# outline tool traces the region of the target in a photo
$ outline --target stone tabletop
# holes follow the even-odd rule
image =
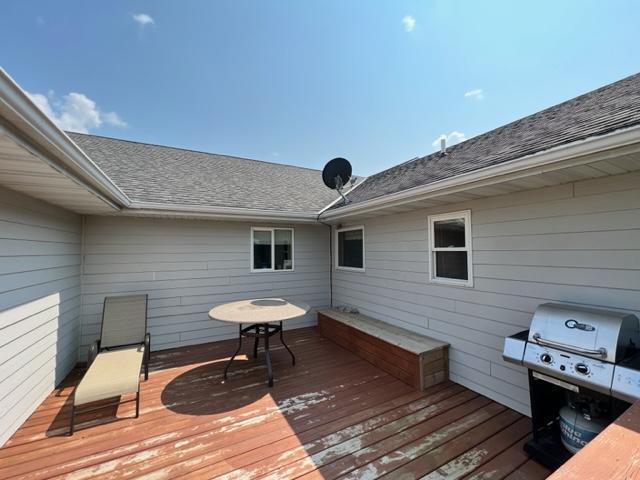
[[[289,300],[281,298],[264,298],[260,299],[254,299],[231,302],[216,306],[209,311],[209,317],[214,320],[235,323],[244,323],[248,324],[265,323],[275,323],[300,317],[309,312],[310,306],[303,302]]]

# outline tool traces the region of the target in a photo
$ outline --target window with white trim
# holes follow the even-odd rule
[[[291,228],[281,228],[251,227],[251,272],[276,271],[292,271],[294,267],[294,230]]]
[[[364,252],[364,226],[358,226],[356,227],[347,227],[336,229],[336,268],[341,269],[363,271],[365,267]]]
[[[428,217],[429,229],[430,278],[431,282],[465,286],[473,286],[471,236],[471,211],[464,211],[430,216]]]

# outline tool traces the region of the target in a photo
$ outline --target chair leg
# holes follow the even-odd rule
[[[239,352],[242,346],[242,324],[239,324],[239,343],[237,348],[235,352],[228,362],[224,370],[224,372],[223,377],[225,381],[227,378],[227,374],[228,370],[232,363],[235,357]]]
[[[149,370],[148,362],[149,361],[145,362],[145,381],[147,381],[148,380]]]
[[[71,417],[70,424],[70,436],[72,436],[74,432],[75,414],[75,405],[72,405]]]
[[[136,409],[135,418],[138,418],[139,416],[139,405],[140,395],[140,391],[138,390],[136,398]]]

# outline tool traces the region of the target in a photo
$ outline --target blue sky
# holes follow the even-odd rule
[[[640,2],[634,1],[398,1],[159,1],[25,1],[3,2],[0,20],[0,65],[66,128],[110,136],[319,168],[336,155],[350,159],[356,173],[367,175],[434,150],[433,142],[443,133],[453,141],[468,138],[587,91],[640,71]]]

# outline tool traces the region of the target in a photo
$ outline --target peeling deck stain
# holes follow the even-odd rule
[[[194,368],[212,363],[202,359],[216,357],[220,351],[199,351],[193,363],[187,364],[190,355],[175,355],[176,366],[169,357],[153,364],[152,368],[165,365],[171,368],[163,372],[156,371],[143,399],[140,420],[125,419],[108,427],[99,417],[87,416],[83,426],[100,426],[93,431],[82,432],[76,437],[46,438],[56,430],[66,435],[65,418],[55,418],[53,411],[61,412],[73,388],[60,398],[49,397],[44,408],[9,445],[16,445],[23,461],[0,465],[0,477],[15,476],[27,480],[54,477],[74,480],[136,478],[157,480],[179,478],[224,478],[238,480],[253,478],[286,480],[294,478],[351,478],[366,480],[409,477],[413,472],[403,465],[422,455],[439,454],[444,443],[495,414],[496,409],[481,401],[461,413],[431,424],[428,419],[451,408],[454,402],[467,403],[478,396],[459,385],[447,384],[426,394],[409,390],[398,382],[391,389],[387,373],[377,374],[373,366],[355,364],[340,378],[320,377],[311,365],[301,367],[288,381],[272,390],[266,390],[264,366],[238,364],[234,374],[241,376],[249,372],[254,377],[224,385],[206,385],[220,378],[221,365],[201,369],[202,376],[189,375],[169,397],[171,405],[194,411],[197,415],[169,411],[160,395],[166,385]],[[484,444],[475,444],[475,452],[461,450],[460,455],[429,474],[428,480],[473,475],[475,480],[486,479],[504,474],[503,462],[486,463],[499,447],[493,446],[490,453],[479,452]],[[331,343],[327,343],[326,364],[335,363]],[[12,457],[0,456],[0,464]],[[307,376],[307,372],[315,373],[314,380]],[[322,341],[313,337],[314,346]]]
[[[326,400],[328,392],[324,390],[317,392],[311,392],[287,398],[283,400],[276,405],[246,412],[242,415],[236,414],[223,417],[212,422],[214,424],[228,423],[217,428],[174,443],[173,448],[179,450],[178,459],[187,456],[190,452],[205,451],[209,445],[204,440],[225,433],[229,433],[244,428],[261,423],[281,414],[279,405],[289,410],[304,409]],[[134,456],[130,459],[122,459],[119,463],[109,462],[85,470],[82,477],[74,480],[79,480],[99,474],[104,474],[122,468],[128,464],[139,462]],[[195,466],[203,461],[206,456],[197,456],[184,462],[183,465]],[[159,478],[166,477],[170,473],[163,469],[153,473],[153,476]],[[152,451],[154,456],[159,455],[158,450],[167,446],[161,446],[154,450],[147,450],[151,455]],[[255,415],[260,411],[266,411],[264,415]],[[126,473],[136,474],[135,470]],[[237,420],[240,417],[248,417],[241,420]]]
[[[391,414],[387,413],[378,415],[361,422],[320,438],[303,446],[305,452],[315,452],[308,457],[300,459],[289,466],[278,469],[266,476],[263,480],[273,480],[281,478],[292,478],[350,455],[357,455],[366,444],[366,440],[372,433],[383,437],[399,433],[428,418],[434,413],[442,409],[442,405],[434,404],[433,401],[445,395],[443,394],[432,396],[408,404]],[[301,453],[298,448],[286,452],[272,459],[271,463],[280,464],[285,463]],[[252,476],[265,473],[263,468],[253,469],[242,473],[247,476]],[[398,416],[398,412],[404,413],[413,412],[408,415],[392,420]]]
[[[471,472],[481,465],[488,452],[486,449],[474,449],[470,450],[425,476],[421,477],[421,480],[440,480],[457,479]]]
[[[359,480],[363,478],[377,478],[376,476],[370,477],[363,477],[363,475],[382,475],[388,471],[385,467],[411,460],[429,451],[433,447],[447,438],[455,436],[468,430],[473,425],[477,418],[477,414],[471,414],[456,424],[452,424],[433,432],[428,435],[389,454],[385,455],[374,461],[345,475],[342,480],[350,479],[355,480]]]
[[[307,409],[311,406],[327,401],[331,398],[335,398],[335,396],[330,396],[328,391],[323,390],[319,392],[311,392],[292,397],[283,401],[278,402],[278,406],[283,414],[287,414],[299,412]]]

